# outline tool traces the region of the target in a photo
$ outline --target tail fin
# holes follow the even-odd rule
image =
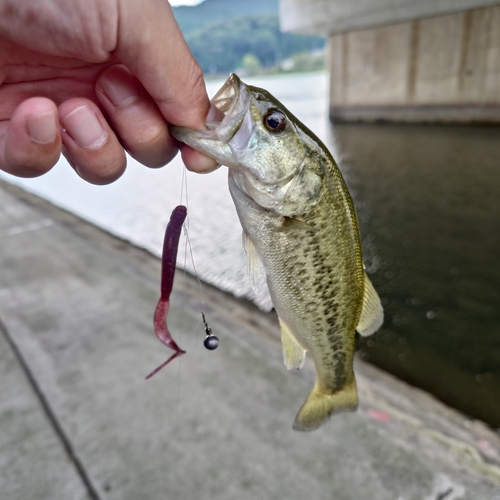
[[[334,413],[350,411],[355,411],[357,407],[358,403],[356,384],[354,376],[352,376],[352,380],[340,390],[333,393],[329,390],[319,386],[317,382],[296,417],[293,428],[300,431],[310,431],[318,428]]]

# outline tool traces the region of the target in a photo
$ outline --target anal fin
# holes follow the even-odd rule
[[[379,329],[383,322],[384,317],[383,310],[379,297],[367,275],[364,272],[364,286],[363,305],[361,315],[356,330],[361,336],[368,336],[374,333]]]
[[[281,334],[284,362],[288,370],[295,368],[296,369],[300,369],[304,363],[306,351],[298,342],[286,323],[280,318],[279,318],[281,329]]]

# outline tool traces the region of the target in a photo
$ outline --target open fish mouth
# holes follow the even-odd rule
[[[223,85],[217,92],[211,100],[212,105],[225,116],[233,111],[238,100],[242,83],[238,76],[232,73]],[[212,128],[211,126],[220,124],[220,121],[206,122],[207,127]]]
[[[249,122],[245,118],[250,107],[250,92],[246,84],[241,81],[237,75],[231,74],[223,85],[211,100],[212,108],[207,118],[205,130],[193,129],[180,126],[170,126],[170,130],[175,138],[210,156],[214,156],[214,143],[218,143],[222,146],[229,146],[230,142],[237,133],[243,122]],[[240,145],[243,141],[237,141]]]
[[[224,84],[211,100],[212,108],[207,117],[205,130],[194,129],[180,126],[170,126],[170,131],[176,139],[215,159],[221,164],[231,168],[239,168],[239,161],[252,136],[254,125],[250,115],[251,93],[248,87],[235,74],[231,74]]]
[[[211,104],[219,113],[211,113],[219,116],[206,122],[208,130],[204,135],[208,138],[208,136],[225,144],[228,144],[239,129],[249,108],[250,102],[250,95],[247,86],[241,81],[237,75],[232,73],[223,85],[211,100]]]

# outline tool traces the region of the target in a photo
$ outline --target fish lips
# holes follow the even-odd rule
[[[198,130],[185,127],[171,126],[170,129],[173,136],[197,150],[215,158],[218,162],[229,167],[238,168],[238,156],[246,148],[254,130],[254,125],[249,113],[250,101],[250,93],[246,85],[233,72],[212,99],[210,104],[221,113],[212,112],[208,115],[223,114],[222,120],[212,119],[206,122],[207,130]]]

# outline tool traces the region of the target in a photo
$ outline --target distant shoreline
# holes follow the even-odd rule
[[[235,73],[243,79],[248,77],[252,78],[257,77],[268,77],[272,78],[278,76],[280,77],[285,76],[295,77],[296,76],[302,76],[308,74],[318,74],[327,73],[328,71],[326,68],[324,69],[305,71],[290,71],[262,72],[250,75],[244,75],[236,70]],[[216,73],[214,74],[204,74],[205,80],[211,82],[218,80],[222,80],[226,79],[229,75],[229,73]]]

